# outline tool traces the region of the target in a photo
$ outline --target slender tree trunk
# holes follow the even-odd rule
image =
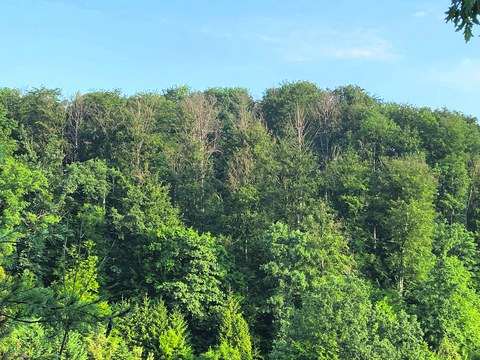
[[[66,342],[68,335],[69,329],[69,325],[67,324],[66,323],[64,333],[62,339],[61,345],[59,351],[59,359],[61,359],[63,352],[65,348]]]

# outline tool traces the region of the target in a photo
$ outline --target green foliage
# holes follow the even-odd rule
[[[429,351],[428,345],[423,339],[423,332],[420,325],[415,316],[408,315],[403,309],[395,311],[393,307],[389,302],[387,297],[374,304],[373,312],[370,327],[373,338],[373,352],[377,354],[377,358],[382,359],[436,359],[435,355]]]
[[[61,358],[58,351],[62,338],[61,334],[56,333],[55,329],[47,329],[39,323],[23,324],[17,327],[8,340],[8,351],[4,352],[0,352],[6,359],[33,359],[46,360],[63,358],[85,360],[89,359],[88,354],[88,347],[83,336],[77,332],[71,332],[67,340],[64,345],[63,355]]]
[[[101,324],[95,331],[90,333],[83,339],[85,344],[86,352],[87,350],[88,359],[97,360],[113,360],[117,359],[122,360],[141,360],[144,349],[141,347],[134,347],[131,349],[127,344],[125,337],[116,330],[111,331],[107,329]],[[150,354],[145,359],[151,359]]]
[[[442,212],[449,223],[457,222],[460,223],[465,223],[466,217],[467,195],[467,190],[469,186],[469,177],[468,179],[466,164],[462,158],[454,155],[448,155],[437,163],[437,171],[439,179],[439,193],[437,197],[437,201],[440,212]]]
[[[213,350],[211,349],[197,357],[202,360],[242,360],[240,353],[238,349],[232,347],[225,343],[221,343],[217,348]]]
[[[479,25],[478,15],[480,12],[480,2],[475,0],[452,0],[451,5],[445,13],[446,17],[445,20],[448,22],[454,22],[455,30],[458,31],[462,30],[466,42],[470,41],[473,35],[472,29],[475,25]]]
[[[467,270],[474,271],[479,260],[478,253],[477,244],[473,233],[467,230],[460,224],[455,223],[451,225],[438,225],[437,232],[437,237],[434,248],[435,253],[440,257],[443,258],[454,256],[460,261],[461,261]]]
[[[377,303],[374,308],[369,298],[369,288],[362,280],[349,276],[344,277],[328,277],[323,279],[313,291],[304,294],[302,308],[295,310],[286,326],[285,334],[276,339],[270,358],[275,359],[353,359],[434,359],[427,346],[421,339],[422,334],[417,322],[403,312],[396,314],[390,306],[384,301]]]
[[[365,108],[358,112],[359,120],[358,128],[352,139],[359,143],[357,146],[375,161],[379,157],[387,155],[391,156],[408,154],[418,149],[418,142],[415,136],[411,134],[408,128],[403,129],[392,120],[382,115],[380,111],[374,108]]]
[[[88,254],[92,244],[86,244],[86,253],[84,257],[80,252],[82,248],[68,248],[66,243],[64,247],[65,252],[68,252],[71,259],[63,259],[59,270],[58,279],[51,285],[55,293],[54,306],[49,308],[46,313],[50,322],[52,322],[61,329],[62,338],[58,354],[60,358],[68,342],[71,331],[88,332],[99,322],[105,321],[111,313],[108,303],[100,298],[98,294],[99,286],[97,280],[97,267],[98,257]]]
[[[291,231],[288,227],[281,223],[274,224],[263,237],[265,262],[261,267],[263,274],[263,291],[262,296],[268,300],[264,304],[264,312],[272,314],[276,332],[282,331],[293,310],[302,307],[302,294],[311,290],[325,275],[342,274],[350,272],[353,260],[348,255],[348,248],[345,240],[340,233],[336,231],[335,225],[326,213],[319,212],[316,218],[312,216],[306,226],[310,231],[302,232],[298,230]]]
[[[2,240],[0,247],[2,248],[2,264],[6,255],[10,255],[13,250],[12,246],[22,235],[20,226],[28,221],[34,222],[38,215],[31,212],[31,202],[26,199],[35,193],[37,199],[46,191],[47,181],[43,173],[37,170],[33,170],[24,162],[11,156],[3,156],[0,160],[0,170],[2,175],[0,179],[0,199],[1,203],[0,226],[0,236]]]
[[[156,241],[158,229],[167,228],[175,228],[179,226],[180,222],[177,209],[172,206],[167,187],[160,183],[158,179],[152,174],[139,183],[130,181],[124,177],[117,174],[112,179],[112,202],[114,206],[108,208],[108,226],[111,236],[111,243],[108,244],[105,263],[107,279],[112,285],[112,291],[114,295],[114,299],[118,300],[123,297],[142,296],[146,292],[151,293],[155,291],[147,279],[150,275],[149,271],[154,271],[150,266],[149,260],[144,261],[150,245]]]
[[[403,293],[405,284],[415,285],[424,280],[433,264],[434,256],[432,252],[432,242],[435,220],[435,215],[433,203],[436,182],[430,170],[421,157],[410,157],[403,159],[392,159],[384,162],[386,169],[386,190],[391,192],[384,197],[391,199],[387,202],[386,213],[384,219],[385,230],[387,230],[383,253],[386,255],[384,260],[391,277],[397,282],[400,294]]]
[[[145,249],[144,258],[145,275],[147,284],[151,284],[156,294],[162,297],[170,304],[178,308],[186,317],[194,334],[205,339],[205,344],[210,343],[214,324],[214,319],[218,314],[219,309],[224,300],[224,295],[220,287],[222,275],[217,259],[217,254],[220,249],[220,245],[216,243],[216,239],[208,234],[200,235],[191,228],[169,227],[159,229],[156,239]]]
[[[315,105],[315,102],[320,98],[321,92],[314,83],[304,81],[299,82],[285,83],[279,88],[267,89],[262,102],[262,109],[264,113],[267,126],[277,134],[281,134],[289,128],[295,122],[295,118],[300,114],[304,116],[307,124],[313,122]]]
[[[160,358],[169,360],[180,359],[193,359],[192,349],[189,344],[189,334],[187,328],[187,324],[182,314],[177,309],[169,316],[169,323],[168,327],[164,333],[160,335],[159,342],[159,347],[162,354]]]
[[[115,325],[119,332],[130,347],[142,347],[146,353],[150,352],[158,354],[160,352],[159,345],[159,339],[161,335],[168,327],[168,312],[162,300],[151,300],[148,296],[144,296],[142,300],[132,305],[128,302],[121,304],[122,308],[131,309],[125,316],[115,319]]]
[[[318,358],[328,359],[367,358],[371,350],[368,344],[368,331],[367,324],[369,316],[368,289],[361,282],[351,278],[344,279],[340,277],[322,280],[315,291],[306,293],[303,300],[303,307],[295,311],[285,330],[285,335],[276,340],[271,356],[274,359],[279,359],[292,357],[300,359]]]
[[[351,150],[343,155],[334,159],[328,163],[323,174],[325,191],[328,197],[334,206],[346,221],[354,223],[352,225],[360,225],[359,221],[361,218],[367,204],[367,196],[369,188],[370,176],[370,170],[366,161],[362,161],[356,152]]]
[[[419,303],[418,310],[418,316],[425,330],[426,338],[430,345],[446,358],[477,358],[480,354],[480,299],[474,288],[471,274],[456,256],[445,255],[440,257],[432,271],[431,277],[423,284],[422,289],[416,294],[416,298]]]
[[[63,141],[62,137],[64,124],[65,112],[65,102],[62,98],[60,89],[47,89],[42,87],[27,91],[20,95],[17,102],[10,109],[10,116],[18,121],[25,131],[24,137],[21,139],[24,147],[29,155],[34,159],[38,159],[38,162],[45,166],[59,168],[61,164],[64,154],[62,149]]]
[[[476,120],[456,112],[385,103],[355,85],[325,91],[304,80],[268,89],[261,100],[256,100],[243,88],[213,88],[199,93],[184,87],[127,96],[118,91],[96,91],[64,99],[60,91],[42,88],[25,91],[0,88],[0,357],[51,359],[249,359],[258,358],[291,359],[472,359],[480,357],[479,306],[480,131]],[[452,18],[474,15],[475,5],[453,1],[452,7],[471,9],[472,13],[451,13]]]
[[[219,329],[220,344],[218,350],[221,354],[224,351],[223,348],[228,348],[233,350],[233,352],[238,353],[240,359],[245,360],[252,359],[252,345],[248,325],[244,319],[241,312],[239,303],[229,294],[226,303],[226,308],[222,315],[222,322]]]
[[[187,324],[184,319],[182,314],[176,310],[169,314],[162,300],[152,300],[146,295],[141,302],[136,303],[132,306],[128,303],[120,304],[124,308],[130,308],[130,310],[126,315],[115,320],[116,324],[115,334],[122,336],[128,346],[132,348],[139,348],[143,349],[145,358],[149,353],[160,359],[190,359],[193,357],[192,350],[189,343],[189,333],[187,329]]]

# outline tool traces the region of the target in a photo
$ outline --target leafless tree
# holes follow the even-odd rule
[[[339,96],[330,91],[326,91],[323,95],[316,103],[315,115],[316,119],[316,135],[319,142],[319,150],[322,160],[326,163],[334,157],[339,155],[339,147],[332,142],[332,134],[339,130],[340,124],[340,106],[339,108],[340,101]]]

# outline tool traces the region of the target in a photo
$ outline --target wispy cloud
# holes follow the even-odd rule
[[[350,43],[346,42],[330,48],[325,51],[325,54],[336,57],[349,58],[360,58],[378,60],[391,60],[398,56],[392,52],[393,46],[385,40],[379,37],[366,36],[366,37],[357,39],[357,42]]]
[[[424,17],[428,15],[429,13],[429,11],[419,11],[415,13],[411,16],[416,17]]]
[[[421,19],[422,18],[429,17],[431,18],[443,20],[445,18],[444,9],[436,5],[429,8],[423,9],[416,12],[411,15],[413,17]]]
[[[464,58],[449,68],[435,69],[430,72],[430,78],[435,81],[442,83],[452,85],[467,90],[480,90],[480,59]]]
[[[224,38],[229,39],[234,37],[234,35],[231,31],[221,30],[206,26],[202,26],[198,28],[195,28],[195,32],[196,31],[203,33],[203,34],[219,38]]]
[[[234,29],[227,29],[225,24],[215,26],[184,24],[185,28],[192,32],[212,38],[220,38],[243,45],[247,44],[260,46],[264,51],[273,53],[278,58],[288,62],[297,62],[302,63],[313,62],[328,58],[357,59],[380,61],[392,61],[400,56],[395,52],[393,44],[384,38],[379,30],[367,27],[344,29],[319,25],[317,22],[288,20],[276,18],[262,18],[263,25],[259,27],[256,21],[252,23],[251,30],[247,30],[244,24]]]
[[[399,56],[393,52],[393,45],[379,35],[375,30],[369,29],[354,29],[342,31],[327,29],[304,29],[290,32],[282,37],[267,34],[257,35],[256,39],[265,43],[280,54],[286,61],[295,62],[312,62],[323,58],[364,59],[383,61],[392,60]]]

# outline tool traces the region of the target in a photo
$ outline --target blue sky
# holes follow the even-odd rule
[[[62,89],[66,96],[91,90],[120,88],[127,94],[150,90],[159,91],[177,85],[188,85],[197,91],[212,87],[246,87],[256,99],[261,97],[265,89],[277,86],[285,81],[309,80],[324,88],[334,88],[341,85],[355,84],[384,100],[435,108],[446,107],[480,118],[480,38],[474,38],[467,44],[443,18],[450,1],[312,0],[88,0],[0,0],[0,87],[29,88],[43,86]]]

